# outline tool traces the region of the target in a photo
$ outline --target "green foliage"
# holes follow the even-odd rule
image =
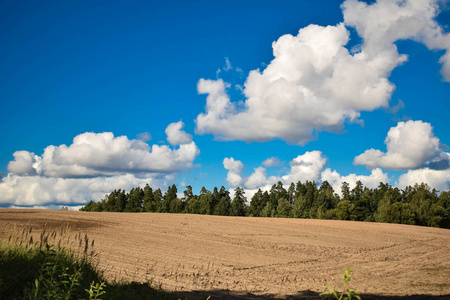
[[[337,204],[336,213],[337,218],[340,220],[352,220],[352,214],[354,209],[354,205],[349,202],[349,200],[343,200]]]
[[[277,217],[283,218],[287,218],[291,216],[292,206],[289,202],[289,201],[283,198],[282,198],[278,200],[277,213]]]
[[[143,202],[145,194],[144,190],[143,190],[139,187],[133,189],[126,195],[127,201],[126,199],[126,204],[124,210],[126,212],[139,212],[143,210]]]
[[[365,188],[359,180],[352,190],[347,182],[342,183],[342,198],[334,191],[332,186],[325,180],[319,187],[314,181],[292,183],[286,191],[281,182],[273,185],[269,191],[258,190],[251,199],[249,207],[247,204],[244,190],[238,186],[235,190],[235,197],[231,200],[229,191],[223,186],[219,189],[215,186],[212,193],[203,186],[199,195],[195,195],[191,186],[187,185],[182,199],[177,198],[177,189],[175,185],[169,186],[164,196],[160,189],[154,190],[147,185],[144,189],[138,187],[133,189],[128,193],[121,190],[115,190],[98,202],[91,201],[79,210],[86,211],[107,211],[183,213],[225,215],[223,216],[284,217],[380,222],[450,228],[450,190],[439,193],[425,184],[417,184],[413,187],[409,186],[402,190],[385,183],[380,183],[376,189]]]
[[[85,289],[89,296],[89,300],[95,300],[100,299],[99,297],[106,293],[104,290],[105,284],[106,286],[105,282],[103,282],[100,284],[93,281],[92,282],[90,286],[90,289]]]
[[[326,285],[327,291],[320,294],[321,298],[324,299],[324,296],[330,295],[339,300],[346,300],[357,299],[361,300],[360,296],[358,291],[351,289],[348,288],[348,285],[352,276],[351,274],[355,270],[351,270],[347,267],[345,267],[345,273],[341,274],[341,278],[344,280],[344,284],[342,290],[342,292],[338,292],[340,291],[334,289],[327,285],[327,287]]]
[[[97,212],[101,211],[100,208],[100,202],[94,202],[92,199],[87,205],[81,208],[80,207],[80,211],[90,211]]]
[[[143,204],[143,211],[146,212],[156,212],[158,209],[158,204],[155,200],[153,193],[153,189],[147,184],[144,189]]]
[[[77,290],[80,286],[79,282],[81,275],[80,267],[69,264],[67,264],[67,260],[62,259],[60,250],[58,253],[53,247],[46,245],[46,249],[41,251],[40,253],[43,257],[43,262],[38,276],[34,281],[32,288],[30,290],[26,290],[24,298],[29,299],[63,299],[67,300],[72,298],[72,295],[76,294]]]
[[[214,210],[214,215],[221,215],[226,216],[230,215],[231,203],[230,197],[224,196],[225,197],[221,197],[217,205]]]
[[[270,197],[267,191],[263,193],[261,189],[258,189],[258,190],[251,199],[249,211],[251,216],[257,217],[262,216],[262,212],[263,210],[266,206],[270,199]]]
[[[230,215],[233,216],[245,216],[246,214],[246,210],[245,206],[246,199],[244,195],[244,193],[245,193],[243,189],[239,187],[238,186],[235,190],[235,195],[231,204],[231,208]]]
[[[150,282],[139,283],[135,282],[114,282],[108,283],[103,276],[92,264],[92,258],[87,250],[81,254],[76,254],[72,249],[50,246],[45,240],[40,243],[22,242],[20,246],[14,243],[0,243],[0,299],[5,300],[19,299],[40,300],[48,299],[81,300],[99,300],[103,299],[120,300],[162,299],[173,300],[179,299],[178,296],[153,287]]]
[[[0,295],[2,295],[2,299],[83,299],[86,295],[85,288],[89,286],[89,282],[99,282],[103,281],[101,277],[92,265],[89,258],[86,254],[81,255],[76,255],[74,251],[65,248],[49,246],[45,241],[38,244],[34,244],[30,243],[24,246],[20,246],[13,244],[0,244],[0,277],[9,284],[0,286]]]
[[[267,202],[265,207],[264,208],[261,212],[261,217],[272,217],[276,215],[276,211],[274,207],[273,209],[271,202]]]

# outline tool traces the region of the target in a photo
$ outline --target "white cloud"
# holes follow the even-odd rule
[[[290,168],[283,176],[273,176],[267,177],[267,172],[265,168],[261,167],[255,168],[253,173],[247,177],[243,177],[244,164],[240,161],[229,157],[224,160],[224,167],[229,170],[227,178],[229,185],[234,187],[244,183],[245,191],[247,198],[250,202],[252,196],[260,189],[263,191],[269,191],[273,185],[281,181],[286,188],[292,183],[311,181],[315,181],[320,184],[324,181],[328,181],[336,193],[341,193],[341,186],[344,181],[349,184],[350,190],[355,187],[357,181],[361,181],[365,187],[373,189],[378,187],[380,183],[390,183],[390,177],[380,168],[376,168],[372,169],[370,175],[360,175],[352,173],[347,175],[342,175],[336,171],[325,167],[328,161],[320,151],[311,151],[298,156],[290,162]],[[435,170],[428,168],[424,168],[416,170],[411,170],[400,176],[397,186],[403,188],[406,186],[424,182],[433,188],[440,190],[450,190],[450,171],[449,164],[450,154],[444,152],[436,162],[445,162],[440,170]]]
[[[267,177],[266,170],[262,167],[255,168],[253,173],[249,177],[242,179],[243,164],[239,160],[239,166],[238,170],[241,182],[245,182],[245,191],[249,200],[260,188],[263,191],[269,191],[273,184],[277,184],[280,180],[285,187],[293,183],[311,181],[315,181],[320,184],[324,181],[328,181],[336,193],[341,193],[341,186],[344,181],[349,184],[350,190],[355,187],[357,181],[361,181],[365,187],[373,189],[378,187],[381,182],[386,183],[390,183],[389,175],[380,168],[373,168],[370,175],[360,175],[352,173],[347,175],[342,175],[335,170],[328,168],[325,169],[327,162],[320,151],[311,151],[297,157],[290,162],[291,167],[285,175]],[[450,169],[449,165],[450,153],[442,153],[440,157],[434,162],[436,168],[439,165],[439,169],[424,168],[415,170],[411,170],[404,174],[400,175],[397,186],[403,188],[409,185],[413,186],[416,183],[426,183],[433,188],[440,190],[450,190]]]
[[[16,174],[31,175],[35,175],[37,174],[36,167],[36,163],[41,160],[40,159],[39,157],[27,151],[16,151],[13,155],[15,159],[15,160],[10,162],[7,167],[8,171]]]
[[[242,75],[243,71],[242,69],[238,67],[234,68],[231,64],[231,63],[228,57],[225,57],[225,65],[224,67],[220,69],[220,67],[216,72],[216,78],[218,78],[222,71],[226,72],[233,71],[237,72],[238,74]]]
[[[421,169],[408,171],[407,173],[400,176],[399,179],[398,186],[402,188],[409,186],[414,186],[417,182],[417,184],[426,183],[431,187],[441,191],[446,190],[450,190],[450,169],[438,170],[434,170],[427,168]]]
[[[284,162],[280,161],[278,157],[271,157],[269,158],[268,158],[262,162],[262,165],[266,167],[273,167],[282,165],[283,163]]]
[[[262,167],[255,168],[253,173],[249,177],[242,179],[242,173],[244,166],[241,161],[231,160],[227,162],[228,169],[234,169],[233,175],[239,174],[239,182],[245,181],[245,191],[249,200],[255,194],[258,189],[265,191],[269,191],[273,184],[280,182],[287,188],[292,183],[311,181],[315,181],[319,183],[327,180],[336,192],[340,193],[342,182],[346,181],[350,186],[350,188],[354,188],[358,179],[366,186],[370,188],[377,188],[380,182],[389,182],[388,174],[383,172],[380,168],[372,170],[371,175],[363,175],[351,174],[344,176],[337,172],[325,167],[328,161],[320,151],[311,151],[298,156],[290,162],[290,168],[285,175],[279,176],[271,176],[267,178],[266,170]]]
[[[127,173],[148,172],[172,172],[193,167],[193,161],[200,151],[194,142],[182,145],[175,149],[171,149],[166,145],[156,145],[150,146],[143,141],[135,140],[130,140],[125,136],[116,137],[110,132],[103,133],[84,133],[74,137],[72,145],[48,146],[41,157],[34,156],[31,161],[25,159],[34,155],[26,151],[14,152],[15,160],[9,163],[8,172],[20,175],[31,175],[35,174],[52,177],[76,177],[109,176]],[[33,162],[30,170],[30,164]]]
[[[282,176],[271,176],[267,179],[267,172],[265,168],[261,167],[257,167],[251,175],[247,177],[243,177],[242,174],[244,167],[241,161],[230,158],[224,158],[224,167],[228,170],[227,179],[230,186],[237,186],[243,183],[247,189],[255,189],[260,188],[270,190],[270,186],[279,182],[280,181],[285,185],[290,185],[290,183],[300,181],[304,182],[308,180],[311,181],[318,181],[320,178],[320,174],[327,162],[327,159],[323,157],[321,151],[312,151],[298,156],[291,161],[288,173]]]
[[[267,183],[267,179],[266,177],[267,173],[265,168],[261,167],[259,167],[254,169],[254,173],[249,176],[246,180],[245,183],[245,187],[252,189],[253,188],[259,187]]]
[[[182,130],[180,130],[184,127],[184,123],[182,121],[178,121],[180,122],[172,123],[166,128],[165,132],[167,136],[167,139],[170,144],[175,146],[177,145],[188,144],[192,142],[192,135],[189,134]]]
[[[386,153],[379,150],[371,149],[354,158],[354,163],[360,165],[364,165],[369,168],[380,167],[387,169],[398,169],[403,170],[421,167],[428,162],[441,156],[442,152],[442,147],[438,138],[434,136],[431,124],[420,121],[410,121],[404,122],[399,122],[396,127],[391,127],[385,140],[387,149]]]
[[[323,169],[327,163],[327,159],[323,156],[321,151],[310,151],[298,156],[290,162],[291,169],[289,174],[285,175],[281,177],[281,181],[285,184],[295,183],[299,181],[304,182],[307,180],[312,181],[318,181],[320,178],[320,174]]]
[[[344,181],[349,184],[350,189],[353,189],[356,185],[356,181],[361,181],[365,187],[372,188],[377,188],[380,182],[389,183],[388,174],[383,172],[380,168],[373,169],[369,176],[364,175],[350,174],[346,176],[342,176],[337,172],[328,168],[322,172],[321,177],[322,182],[327,181],[333,188],[336,193],[341,193],[341,186]]]
[[[243,181],[241,174],[243,170],[244,166],[241,161],[237,160],[235,160],[231,157],[232,158],[225,158],[223,161],[224,168],[228,170],[227,177],[226,179],[229,185],[233,187],[240,186]]]
[[[136,136],[138,139],[143,141],[146,142],[150,141],[152,138],[151,134],[147,132],[143,132],[136,135],[138,136]]]
[[[84,133],[75,137],[71,145],[47,146],[41,157],[27,151],[18,151],[13,154],[15,159],[8,164],[8,175],[0,181],[0,204],[7,205],[30,206],[85,203],[90,200],[100,200],[103,195],[119,188],[128,189],[148,183],[157,186],[165,186],[166,182],[172,183],[176,174],[194,166],[193,161],[199,154],[199,149],[192,140],[175,148],[171,148],[166,145],[154,145],[150,146],[142,140],[130,140],[125,136],[114,137],[113,133]],[[180,130],[170,131],[167,138],[176,136]]]
[[[223,68],[224,71],[228,71],[232,69],[232,67],[228,57],[225,57],[226,64],[225,65]]]
[[[69,205],[86,203],[91,200],[100,201],[105,194],[109,193],[115,189],[122,189],[129,190],[134,187],[140,186],[142,187],[147,183],[156,186],[164,186],[164,181],[157,178],[147,177],[139,178],[133,174],[127,174],[108,177],[80,178],[62,178],[38,176],[21,176],[13,174],[8,174],[0,184],[0,204],[7,204],[15,206],[45,206],[59,204]]]
[[[362,48],[363,51],[372,56],[382,52],[389,52],[396,53],[397,49],[394,43],[399,40],[411,39],[424,44],[431,50],[440,49],[446,50],[446,52],[440,61],[443,65],[442,74],[447,81],[450,81],[450,35],[445,32],[435,20],[435,18],[439,12],[438,0],[408,0],[404,1],[392,0],[380,0],[371,5],[355,0],[347,0],[342,5],[345,23],[355,28],[364,41]]]
[[[361,111],[370,111],[382,107],[387,107],[395,87],[388,79],[393,69],[407,60],[407,56],[398,53],[395,42],[400,39],[413,39],[426,44],[431,49],[449,49],[449,36],[441,33],[441,29],[434,19],[437,13],[436,8],[432,1],[383,1],[370,5],[354,1],[347,1],[342,5],[345,23],[326,27],[311,25],[301,29],[297,36],[287,35],[282,36],[272,45],[274,58],[264,71],[255,70],[250,72],[246,80],[244,93],[247,98],[243,106],[231,101],[226,91],[227,85],[222,79],[214,80],[200,79],[197,87],[199,94],[208,94],[205,112],[198,115],[196,121],[196,133],[201,134],[211,133],[218,139],[226,140],[263,141],[279,138],[291,143],[302,145],[315,138],[317,132],[322,131],[336,132],[341,131],[346,121],[357,122]],[[345,25],[355,27],[358,33],[363,39],[360,52],[352,54],[345,48],[350,34]],[[449,52],[440,60],[445,63],[443,73],[449,80],[450,74]]]

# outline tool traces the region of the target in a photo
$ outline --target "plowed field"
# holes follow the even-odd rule
[[[100,213],[42,210],[24,210],[0,209],[0,239],[8,239],[10,235],[18,236],[24,227],[31,228],[36,240],[44,227],[47,232],[58,232],[52,241],[64,240],[76,247],[75,234],[88,235],[90,241],[95,240],[94,249],[99,255],[99,266],[110,278],[140,281],[151,280],[165,289],[181,291],[204,290],[229,290],[255,294],[292,295],[306,290],[323,292],[326,284],[337,287],[341,285],[340,275],[346,265],[355,271],[350,286],[362,293],[385,295],[423,294],[436,295],[450,294],[450,230],[403,225],[319,220],[229,217],[175,214],[137,213]]]

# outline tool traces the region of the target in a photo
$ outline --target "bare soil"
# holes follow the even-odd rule
[[[0,240],[6,240],[11,236],[18,236],[23,229],[32,227],[36,240],[42,230],[59,232],[54,241],[65,239],[75,245],[74,238],[76,234],[88,235],[90,241],[95,240],[94,249],[99,255],[99,267],[112,280],[151,281],[165,289],[176,291],[201,291],[228,290],[243,294],[288,296],[306,292],[323,292],[326,284],[337,288],[342,286],[340,275],[346,266],[355,270],[351,282],[351,287],[365,294],[400,296],[413,295],[450,295],[450,230],[406,225],[320,220],[230,217],[177,214],[138,213],[101,213],[65,211],[0,209]]]

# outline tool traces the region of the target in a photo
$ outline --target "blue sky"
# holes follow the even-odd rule
[[[267,188],[277,180],[287,184],[301,180],[331,181],[337,192],[343,179],[351,183],[359,179],[369,186],[377,186],[381,180],[400,187],[421,180],[440,190],[450,189],[450,170],[448,165],[450,72],[449,3],[428,1],[395,1],[345,2],[324,0],[320,1],[119,1],[1,1],[0,6],[0,93],[0,171],[4,175],[0,187],[0,206],[54,207],[60,205],[80,205],[92,199],[97,200],[114,188],[126,189],[149,182],[153,186],[164,188],[169,184],[176,183],[181,193],[185,184],[191,184],[197,193],[203,185],[210,188],[223,185],[231,189],[237,185],[245,186],[248,198],[258,188]],[[271,165],[262,162],[271,157],[278,157],[278,163]],[[177,124],[169,134],[165,130],[173,123]],[[207,111],[207,97],[213,106]],[[275,44],[279,55],[274,59]],[[226,108],[217,108],[226,101]]]

